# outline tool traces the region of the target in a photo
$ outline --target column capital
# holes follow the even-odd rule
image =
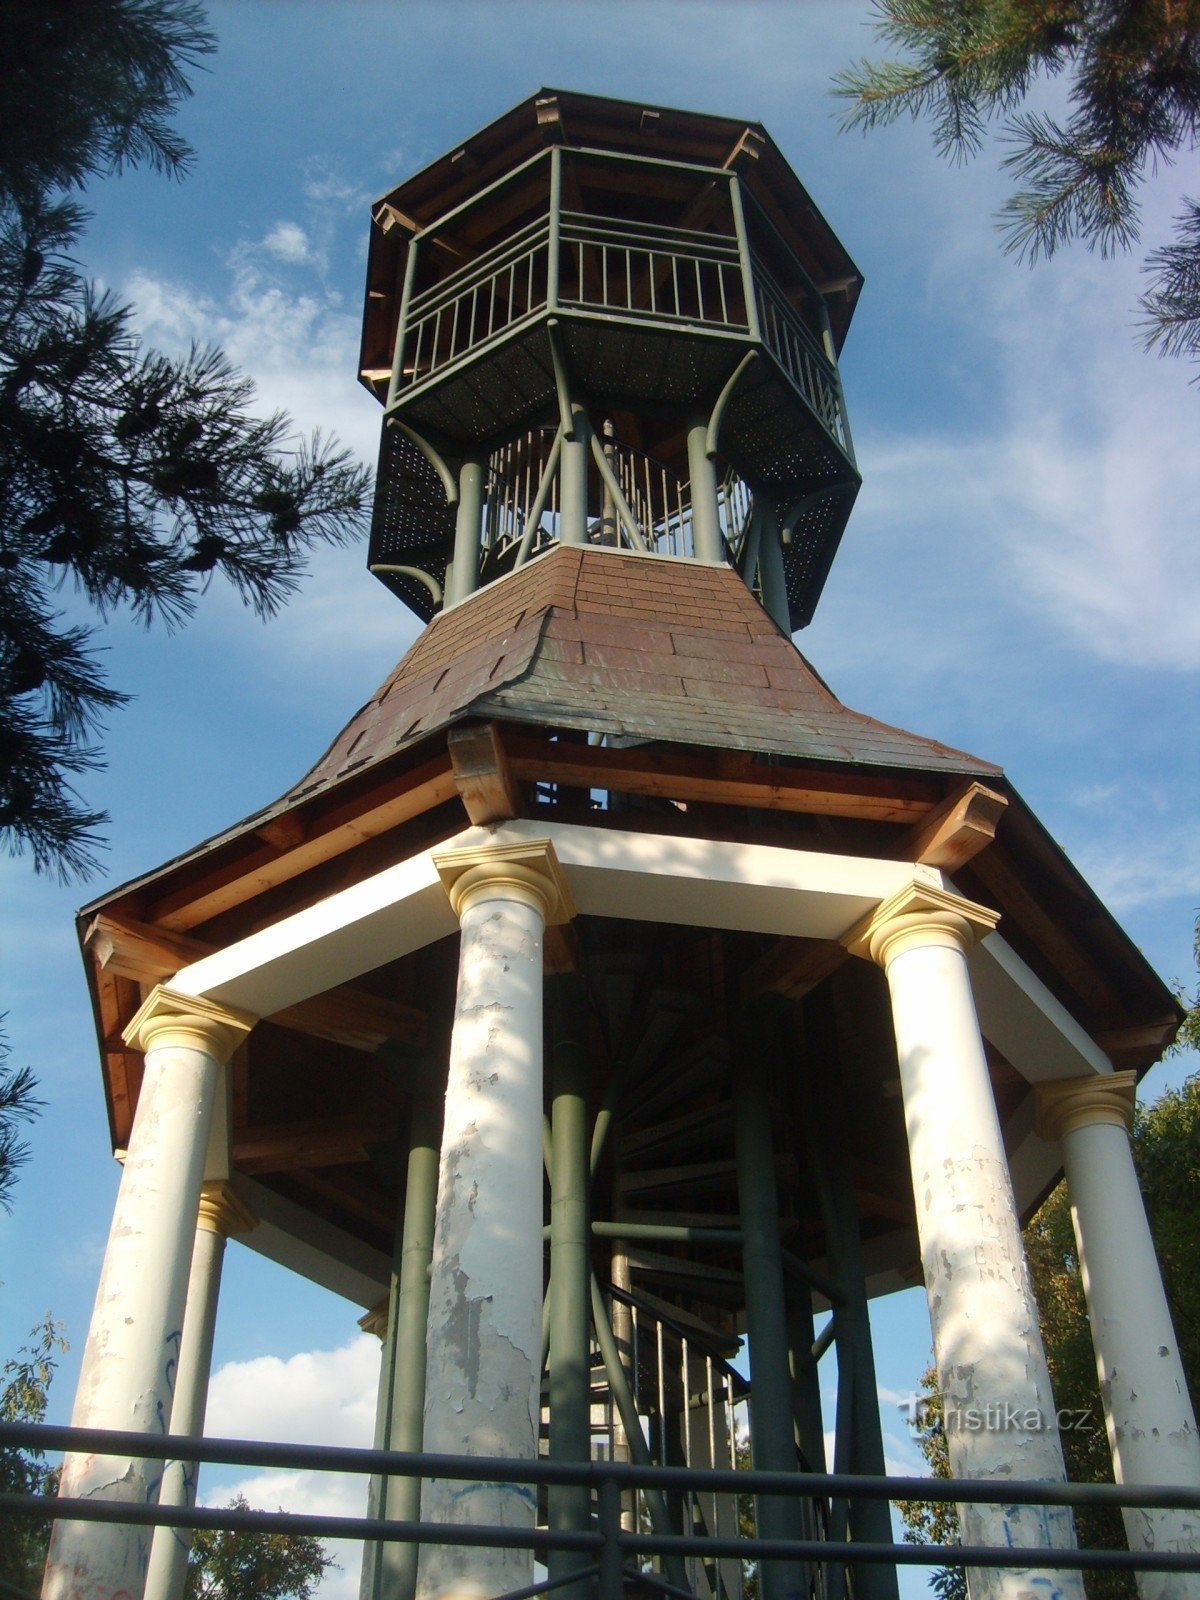
[[[389,1319],[390,1297],[385,1296],[366,1312],[358,1321],[358,1325],[364,1333],[376,1336],[381,1342],[386,1341]]]
[[[998,924],[999,914],[959,895],[930,884],[913,882],[892,894],[844,935],[841,942],[850,953],[873,961],[886,968],[896,956],[911,948],[940,946],[956,949],[965,955]]]
[[[575,916],[575,908],[565,876],[549,838],[518,841],[511,844],[492,844],[433,852],[433,862],[446,889],[456,916],[460,919],[471,904],[486,898],[509,898],[536,906],[550,926],[568,922]]]
[[[204,998],[180,994],[163,985],[156,985],[123,1032],[123,1040],[132,1047],[144,1051],[170,1044],[203,1051],[224,1064],[259,1020],[256,1016]]]
[[[199,1205],[197,1228],[217,1234],[224,1239],[250,1231],[258,1225],[258,1220],[236,1194],[227,1180],[211,1180],[203,1183]]]
[[[1136,1089],[1136,1072],[1128,1070],[1039,1083],[1036,1087],[1036,1132],[1046,1141],[1054,1143],[1077,1128],[1094,1124],[1116,1125],[1129,1132],[1132,1127]]]

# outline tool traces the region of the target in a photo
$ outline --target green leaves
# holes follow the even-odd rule
[[[325,1572],[335,1564],[326,1556],[322,1543],[313,1536],[205,1530],[194,1533],[184,1600],[309,1600]],[[231,1510],[251,1509],[243,1496],[237,1495],[228,1503]]]
[[[1006,248],[1030,263],[1077,239],[1106,257],[1129,249],[1139,240],[1139,188],[1180,151],[1194,150],[1200,130],[1200,2],[1163,0],[877,0],[877,33],[902,59],[858,63],[836,77],[833,92],[847,103],[844,125],[866,129],[891,122],[903,114],[929,119],[938,153],[960,162],[980,153],[988,125],[999,119],[1008,153],[1002,163],[1017,185],[998,217]],[[1154,285],[1141,301],[1145,343],[1162,354],[1200,356],[1200,208],[1188,199],[1172,244],[1152,250],[1146,261]],[[1069,75],[1070,116],[1064,120],[1020,108],[1036,80],[1060,73]]]
[[[96,660],[96,629],[64,626],[51,597],[69,587],[105,621],[123,608],[142,624],[182,625],[219,574],[258,615],[269,618],[296,591],[314,545],[350,541],[363,530],[368,505],[369,473],[321,435],[296,440],[286,415],[257,413],[253,385],[214,348],[198,346],[179,359],[145,350],[132,332],[130,308],[92,288],[73,260],[87,217],[58,191],[136,162],[180,175],[189,155],[168,121],[188,87],[187,75],[214,46],[200,8],[188,0],[56,0],[54,7],[0,0],[6,48],[0,109],[0,829],[13,852],[31,851],[36,868],[70,878],[94,871],[104,817],[81,801],[70,781],[100,763],[95,739],[104,716],[127,698],[106,685]]]

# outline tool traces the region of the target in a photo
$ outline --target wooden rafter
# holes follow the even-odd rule
[[[277,1025],[372,1053],[393,1039],[413,1045],[425,1042],[427,1015],[416,1007],[379,997],[345,984],[287,1008],[268,1019]],[[110,914],[102,914],[92,920],[83,941],[101,973],[148,982],[167,982],[178,970],[212,953],[215,947],[197,939]]]
[[[471,823],[481,825],[512,819],[520,814],[520,795],[509,764],[500,730],[495,722],[465,724],[452,728],[448,735],[448,749],[456,787]]]
[[[308,827],[309,836],[290,848],[277,846],[251,835],[249,849],[244,839],[238,841],[239,848],[205,871],[201,862],[196,877],[148,905],[143,920],[171,931],[184,932],[383,833],[454,797],[457,792],[447,757],[433,759],[383,784],[364,807],[362,800],[344,800]]]
[[[969,782],[933,809],[910,829],[897,852],[900,858],[952,872],[971,860],[993,842],[998,824],[1008,804],[1005,796],[977,782]]]
[[[519,780],[551,782],[582,789],[600,788],[679,801],[728,805],[908,824],[927,814],[942,796],[938,781],[887,775],[833,773],[764,764],[741,752],[711,751],[700,753],[652,750],[639,746],[620,748],[534,740],[527,736],[506,734],[505,743],[513,776]]]
[[[250,1175],[347,1165],[364,1162],[368,1159],[366,1146],[394,1138],[396,1130],[395,1114],[382,1110],[369,1115],[360,1113],[245,1128],[235,1132],[232,1143],[232,1157],[237,1168]]]

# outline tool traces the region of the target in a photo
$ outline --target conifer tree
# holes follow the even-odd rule
[[[81,800],[72,782],[101,760],[95,737],[103,720],[126,696],[106,682],[96,658],[96,628],[62,620],[59,591],[78,593],[102,622],[119,612],[172,628],[186,621],[215,576],[225,579],[258,614],[269,617],[294,592],[313,545],[357,536],[367,500],[368,473],[335,444],[318,436],[296,442],[287,416],[256,413],[252,385],[215,348],[197,347],[178,360],[144,348],[133,331],[130,308],[93,288],[74,260],[87,218],[75,195],[90,181],[141,163],[175,178],[186,173],[191,152],[169,123],[189,88],[187,76],[215,47],[200,8],[189,0],[0,0],[5,49],[0,75],[0,831],[13,851],[29,850],[38,869],[85,876],[94,866],[104,817]]]
[[[845,125],[867,129],[907,116],[930,119],[938,153],[962,162],[981,151],[989,124],[998,122],[1009,151],[1002,163],[1017,183],[999,218],[1007,249],[1032,262],[1077,238],[1104,256],[1129,249],[1139,238],[1140,190],[1147,179],[1181,153],[1194,150],[1200,133],[1200,3],[1196,0],[876,0],[877,34],[897,58],[859,62],[837,76],[834,91],[847,102]],[[1184,196],[1172,240],[1150,251],[1145,262],[1151,285],[1140,301],[1144,342],[1161,353],[1200,358],[1200,199]],[[1062,117],[1022,108],[1037,81],[1061,76],[1067,82],[1069,111]]]

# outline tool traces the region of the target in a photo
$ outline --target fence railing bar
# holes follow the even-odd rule
[[[786,1540],[641,1532],[555,1531],[504,1526],[406,1522],[314,1514],[161,1505],[0,1493],[0,1512],[45,1520],[57,1519],[137,1526],[165,1526],[253,1532],[276,1532],[325,1538],[447,1545],[471,1548],[587,1551],[617,1550],[646,1555],[693,1554],[763,1560],[801,1560],[855,1564],[1071,1570],[1196,1571],[1196,1558],[1193,1552],[1163,1551],[1080,1550],[1073,1548],[931,1545]],[[617,1474],[604,1472],[610,1499]],[[529,1463],[512,1463],[523,1468],[514,1478],[527,1479]]]
[[[341,1446],[284,1444],[231,1439],[78,1428],[50,1424],[0,1423],[0,1446],[233,1465],[314,1469],[363,1475],[441,1477],[457,1481],[594,1486],[608,1479],[629,1487],[712,1488],[722,1492],[859,1498],[888,1500],[1011,1505],[1099,1505],[1200,1510],[1200,1489],[1173,1485],[1076,1484],[1025,1480],[974,1480],[825,1473],[686,1468],[606,1462],[553,1462],[543,1458],[468,1457]]]

